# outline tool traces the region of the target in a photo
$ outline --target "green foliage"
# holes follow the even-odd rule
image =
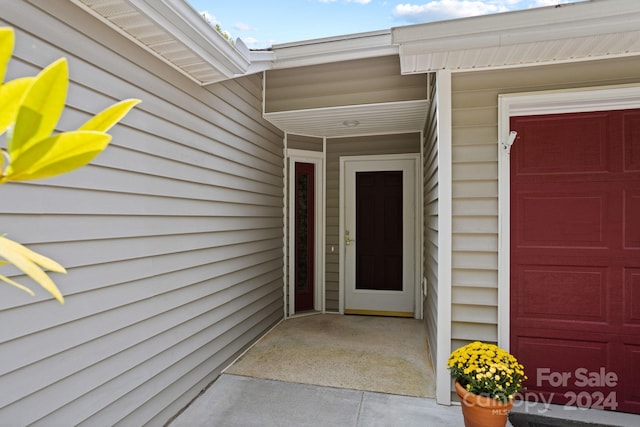
[[[229,32],[222,29],[221,25],[217,22],[214,26],[208,17],[206,13],[201,13],[202,18],[220,34],[227,42],[233,46],[235,46],[235,42],[233,41]]]
[[[12,28],[0,28],[0,135],[6,134],[7,145],[0,157],[0,185],[8,182],[42,179],[66,173],[86,165],[108,146],[112,136],[105,133],[123,118],[141,100],[129,99],[112,105],[90,119],[76,130],[53,134],[65,106],[68,86],[68,65],[64,57],[44,68],[36,77],[26,77],[4,82],[7,67],[14,48],[15,37]],[[0,264],[13,264],[63,303],[63,297],[54,283],[42,269],[64,273],[65,269],[55,262],[34,252],[0,235]],[[0,274],[0,280],[32,294],[30,289]]]

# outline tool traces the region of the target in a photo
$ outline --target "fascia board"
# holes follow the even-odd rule
[[[344,43],[368,41],[378,44],[382,40],[386,41],[392,32],[388,29],[383,30],[374,31],[357,33],[335,36],[313,39],[290,42],[286,43],[275,44],[271,47],[274,49],[282,49],[305,46],[318,45],[329,45],[339,43]]]
[[[486,47],[580,36],[636,30],[640,16],[640,3],[636,0],[593,0],[583,3],[575,3],[530,10],[509,12],[498,14],[392,28],[392,43],[404,45],[420,44],[424,51],[456,50],[461,48]]]
[[[269,70],[274,68],[274,64],[275,56],[274,52],[270,51],[250,51],[250,59],[251,65],[247,68],[243,74],[239,74],[238,77],[245,75],[249,75]]]
[[[386,56],[399,55],[399,50],[397,46],[390,46],[384,49],[366,50],[359,50],[343,52],[334,52],[323,54],[319,54],[311,56],[296,56],[285,58],[278,57],[273,65],[273,69],[278,69],[299,67],[354,60]]]
[[[228,77],[232,77],[237,74],[244,73],[250,64],[250,59],[229,43],[196,12],[187,2],[171,0],[127,0],[148,18],[189,48],[211,66],[219,70]]]
[[[289,68],[358,59],[395,55],[399,53],[399,48],[391,43],[391,34],[389,30],[355,34],[343,36],[276,45],[272,47],[275,57],[273,68]]]
[[[508,31],[500,35],[500,41],[501,45],[508,45],[532,42],[547,41],[570,38],[591,36],[604,34],[625,32],[630,31],[637,31],[640,26],[640,9],[634,14],[630,13],[628,14],[609,17],[604,20],[601,18],[592,18],[587,20],[573,21],[570,25],[566,23],[559,23]]]

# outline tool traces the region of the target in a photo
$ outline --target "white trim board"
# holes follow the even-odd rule
[[[439,404],[450,405],[452,385],[450,374],[446,365],[449,356],[451,352],[452,322],[452,214],[452,103],[451,71],[447,70],[437,71],[436,82],[437,121],[438,155],[438,263],[437,327],[435,372],[436,378],[436,399]]]
[[[345,209],[346,197],[345,190],[346,162],[359,162],[389,160],[413,160],[415,163],[415,170],[418,171],[421,160],[421,153],[409,153],[405,154],[374,155],[354,156],[341,156],[339,160],[340,162],[339,207],[339,252],[340,256],[339,269],[339,313],[344,315],[345,305],[345,240],[342,238],[345,234]],[[420,253],[420,239],[415,239],[414,246],[414,252],[416,259],[414,265],[414,318],[422,319],[423,314],[421,300],[422,291],[421,280],[421,270],[418,266],[420,260],[417,259]],[[421,199],[419,195],[422,190],[422,176],[417,173],[415,174],[414,203]],[[420,211],[416,208],[415,223],[414,229],[419,231],[422,218],[416,214]]]
[[[314,189],[315,193],[315,209],[314,213],[315,219],[314,231],[315,235],[314,252],[314,311],[324,313],[326,301],[324,247],[325,222],[324,191],[325,186],[324,179],[324,153],[293,149],[286,149],[289,173],[288,180],[288,199],[293,201],[295,187],[294,180],[295,162],[311,163],[315,165]],[[290,279],[295,276],[295,249],[294,238],[295,222],[294,203],[288,203],[288,223],[289,235],[288,254],[289,262],[288,271]],[[295,315],[295,287],[291,279],[289,280],[287,317]]]
[[[498,100],[499,119],[498,124],[498,145],[507,140],[510,131],[510,117],[534,115],[616,110],[640,108],[640,84],[584,88],[499,95]],[[510,164],[508,152],[500,148],[498,162],[499,202],[498,291],[498,345],[509,351],[510,321]]]

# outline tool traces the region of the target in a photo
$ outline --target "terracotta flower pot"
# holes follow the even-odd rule
[[[513,401],[506,403],[501,402],[491,398],[474,394],[469,392],[461,385],[456,380],[455,384],[456,392],[460,400],[464,419],[465,427],[504,427],[507,422],[509,412],[513,405]]]

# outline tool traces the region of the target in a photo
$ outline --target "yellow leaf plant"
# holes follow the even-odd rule
[[[65,106],[68,83],[68,66],[65,57],[55,61],[33,77],[26,77],[4,82],[7,66],[13,51],[15,38],[13,28],[0,28],[0,136],[6,133],[6,148],[0,147],[0,184],[16,181],[37,180],[62,174],[86,165],[108,146],[112,136],[105,133],[123,118],[141,100],[129,99],[112,105],[90,119],[76,130],[53,134]],[[60,303],[64,303],[64,298],[55,284],[44,270],[62,273],[67,273],[61,265],[5,237],[0,235],[0,265],[12,264],[54,296]],[[1,274],[0,280],[33,295],[33,290]]]

